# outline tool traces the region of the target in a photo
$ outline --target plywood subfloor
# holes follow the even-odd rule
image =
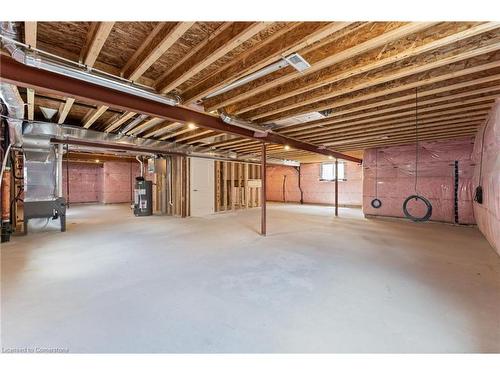
[[[259,209],[204,218],[133,217],[126,206],[73,206],[69,209],[68,232],[35,233],[2,246],[2,348],[61,348],[76,352],[500,352],[500,260],[477,229],[439,224],[416,224],[399,221],[365,220],[358,209],[340,209],[340,218],[332,218],[332,209],[327,207],[271,204],[269,210],[269,237],[257,236]]]

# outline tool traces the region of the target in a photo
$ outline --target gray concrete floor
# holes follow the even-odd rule
[[[500,352],[500,259],[476,228],[429,223],[423,224],[377,219],[365,220],[358,209],[341,209],[339,218],[332,217],[332,209],[327,207],[272,204],[268,210],[268,238],[258,236],[260,210],[255,209],[235,214],[214,215],[208,219],[156,217],[135,218],[125,205],[93,206],[74,206],[69,209],[68,232],[58,233],[55,225],[51,231],[15,238],[1,248],[2,348],[64,348],[74,352]]]

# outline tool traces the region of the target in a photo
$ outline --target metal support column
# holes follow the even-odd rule
[[[267,143],[263,142],[261,148],[261,205],[261,235],[266,236],[266,144]]]
[[[337,218],[338,214],[338,159],[336,159],[335,162],[335,215]]]

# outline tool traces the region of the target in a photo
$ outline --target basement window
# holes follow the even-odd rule
[[[335,163],[322,163],[320,169],[320,181],[334,181],[335,179]],[[338,172],[339,176],[338,177],[339,181],[345,181],[345,167],[344,169],[345,164],[339,161],[338,166]]]

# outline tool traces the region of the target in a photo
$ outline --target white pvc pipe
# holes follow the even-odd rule
[[[63,197],[63,144],[58,144],[57,155],[57,196],[59,197]],[[69,181],[66,182],[69,183]]]

